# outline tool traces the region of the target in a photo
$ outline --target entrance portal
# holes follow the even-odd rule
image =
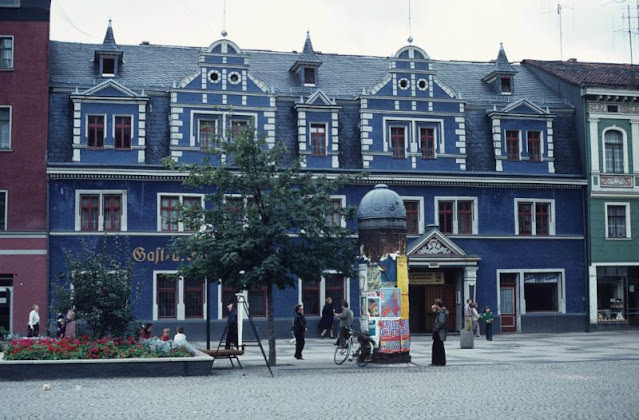
[[[448,327],[449,331],[454,331],[456,323],[456,314],[455,285],[446,283],[434,285],[420,284],[413,284],[413,279],[409,280],[409,304],[410,302],[409,320],[411,333],[428,333],[432,332],[433,324],[433,318],[431,314],[431,306],[435,299],[442,299],[449,312],[448,323]]]

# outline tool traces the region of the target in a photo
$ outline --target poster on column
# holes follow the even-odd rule
[[[401,337],[400,320],[379,320],[378,324],[380,336],[379,351],[381,353],[396,353],[401,351]]]
[[[409,317],[409,302],[408,293],[409,285],[408,274],[407,257],[404,255],[402,255],[397,257],[397,285],[401,292],[401,318],[407,320]]]
[[[381,318],[397,318],[401,317],[401,292],[399,288],[382,288],[380,290]]]

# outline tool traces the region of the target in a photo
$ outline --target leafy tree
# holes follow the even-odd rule
[[[54,307],[56,311],[64,313],[70,308],[74,307],[76,319],[85,320],[92,331],[93,337],[103,337],[107,335],[119,336],[126,332],[129,324],[133,319],[132,311],[137,292],[132,286],[133,274],[133,268],[130,259],[126,258],[126,246],[117,238],[105,238],[100,245],[91,245],[85,241],[82,242],[82,248],[78,256],[68,250],[65,254],[67,271],[66,275],[67,283],[54,287],[55,301]]]
[[[251,290],[267,286],[267,325],[270,363],[276,365],[275,333],[273,319],[273,287],[284,288],[295,285],[297,278],[307,281],[320,282],[323,270],[332,269],[352,277],[357,246],[350,236],[352,232],[339,224],[331,223],[331,216],[352,220],[355,212],[353,208],[335,208],[331,206],[330,195],[346,182],[346,178],[315,174],[302,170],[299,161],[292,161],[281,141],[269,148],[265,140],[254,135],[252,130],[246,129],[223,147],[225,158],[215,165],[208,158],[201,164],[179,165],[172,163],[172,167],[180,167],[189,172],[185,185],[209,192],[206,199],[210,204],[204,209],[193,206],[182,208],[181,220],[196,230],[194,234],[174,240],[174,250],[189,260],[179,270],[185,277],[216,279],[237,290]]]

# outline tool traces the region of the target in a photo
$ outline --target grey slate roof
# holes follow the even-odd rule
[[[250,73],[267,84],[276,94],[295,97],[309,94],[319,88],[332,98],[357,98],[364,90],[368,90],[384,79],[389,69],[392,58],[381,57],[314,53],[322,63],[315,88],[299,86],[299,82],[289,70],[300,57],[299,53],[256,50],[244,50],[250,60]],[[494,63],[488,63],[432,60],[432,66],[441,80],[452,88],[467,102],[504,105],[525,98],[541,106],[549,106],[567,104],[560,96],[544,85],[526,68],[516,64],[511,67],[518,72],[514,79],[514,91],[512,95],[497,95],[481,79],[493,69]],[[117,81],[131,89],[137,90],[154,88],[165,91],[184,78],[196,72],[200,48],[151,45],[119,46],[125,55]],[[98,73],[98,68],[92,63],[94,52],[102,47],[101,45],[50,41],[50,80],[52,87],[78,87],[83,90],[104,80]]]
[[[606,87],[624,89],[639,89],[639,65],[608,63],[579,62],[574,60],[566,61],[550,61],[532,60],[528,59],[523,61],[523,65],[529,65],[533,67],[547,72],[563,80],[581,87]]]

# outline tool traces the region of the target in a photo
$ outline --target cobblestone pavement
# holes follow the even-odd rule
[[[209,377],[144,378],[95,380],[90,378],[65,380],[8,382],[0,380],[0,418],[67,419],[173,417],[191,419],[228,417],[256,419],[282,419],[437,418],[536,419],[639,419],[639,336],[636,331],[620,334],[529,335],[513,337],[496,337],[494,342],[476,341],[476,348],[460,350],[454,335],[447,341],[448,365],[444,367],[429,367],[428,339],[413,339],[414,363],[397,365],[369,365],[360,369],[352,362],[336,367],[332,362],[332,344],[326,341],[310,339],[302,361],[293,360],[290,345],[278,342],[278,363],[271,378],[258,351],[249,353],[242,369],[230,369],[227,361],[219,361]],[[51,390],[42,390],[46,382]]]

